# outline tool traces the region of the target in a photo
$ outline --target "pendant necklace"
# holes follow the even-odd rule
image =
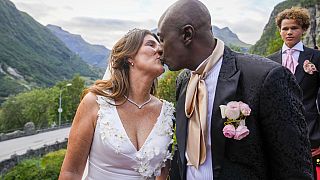
[[[125,94],[124,96],[128,101],[136,106],[140,109],[144,106],[148,104],[151,100],[151,95],[149,99],[142,104],[140,105],[135,102],[127,97]]]

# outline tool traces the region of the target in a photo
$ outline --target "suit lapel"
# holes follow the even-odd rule
[[[219,174],[224,157],[225,145],[225,138],[222,132],[224,125],[224,120],[222,119],[219,106],[227,104],[230,101],[234,101],[236,97],[236,92],[237,90],[240,73],[236,68],[235,55],[229,48],[225,47],[225,50],[222,65],[220,71],[216,89],[211,122],[211,135],[212,153],[214,172],[216,178]]]
[[[295,74],[293,75],[295,75],[298,82],[300,84],[303,79],[303,78],[305,74],[305,73],[303,69],[303,64],[305,60],[307,60],[311,61],[312,55],[312,51],[310,51],[310,49],[305,47],[304,45],[304,51],[300,52],[299,58],[298,61],[299,64],[298,65],[296,68]]]
[[[224,121],[221,116],[219,105],[225,104],[230,101],[235,100],[236,92],[240,75],[240,71],[237,71],[236,66],[235,58],[234,54],[229,48],[225,47],[225,51],[224,53],[223,60],[218,79],[213,108],[213,112],[211,120],[211,128],[212,154],[215,176],[217,176],[223,160],[224,156],[225,137],[223,135],[222,130],[224,126]],[[186,164],[185,154],[186,146],[186,142],[188,121],[184,111],[185,104],[186,92],[188,81],[185,81],[183,85],[182,84],[182,89],[178,98],[176,112],[176,125],[177,129],[176,131],[177,141],[182,168],[182,172],[185,172]]]
[[[282,64],[282,50],[281,50],[279,51],[278,51],[276,56],[275,57],[274,61],[279,62],[277,63]]]

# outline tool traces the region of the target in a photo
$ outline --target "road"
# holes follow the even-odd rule
[[[68,128],[64,128],[52,131],[37,134],[33,135],[9,140],[0,142],[0,162],[6,159],[9,159],[11,155],[15,154],[20,155],[25,153],[29,149],[36,149],[46,144],[47,145],[53,144],[57,141],[62,141],[69,136],[70,127],[66,127]]]

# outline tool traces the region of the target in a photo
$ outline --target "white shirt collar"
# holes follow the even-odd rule
[[[303,46],[303,45],[302,41],[298,42],[294,47],[290,48],[284,43],[283,43],[282,49],[282,53],[283,53],[287,52],[285,51],[289,49],[294,49],[300,51],[304,51]]]

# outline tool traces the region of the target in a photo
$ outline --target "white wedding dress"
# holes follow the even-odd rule
[[[114,104],[114,101],[102,96],[96,96],[98,97],[97,101],[100,107],[98,113],[98,117],[92,144],[88,160],[88,173],[85,179],[92,180],[129,180],[152,179],[161,174],[161,168],[165,166],[165,162],[173,156],[168,149],[172,143],[173,129],[174,109],[172,104],[164,100],[160,114],[152,130],[148,136],[145,142],[138,152],[130,140],[123,126],[115,106],[109,104],[108,102]]]

